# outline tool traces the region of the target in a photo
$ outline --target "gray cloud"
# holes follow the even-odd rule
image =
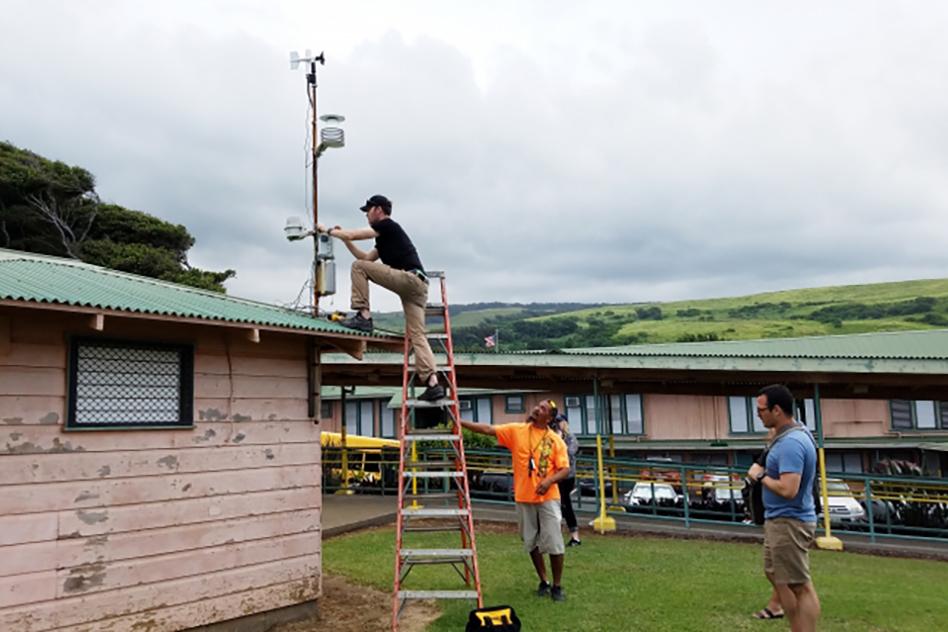
[[[819,20],[798,6],[733,2],[710,9],[704,4],[642,8],[618,3],[581,11],[569,4],[488,5],[455,18],[438,14],[436,3],[406,2],[399,13],[381,3],[337,10],[294,3],[165,5],[165,15],[140,15],[114,2],[51,4],[18,2],[0,31],[4,48],[30,50],[29,56],[4,54],[0,63],[0,120],[7,140],[95,172],[102,197],[185,224],[197,238],[191,261],[199,266],[238,269],[231,293],[271,301],[290,302],[308,273],[310,247],[283,241],[281,227],[287,215],[307,215],[304,73],[288,71],[285,57],[298,23],[317,24],[306,37],[339,44],[320,73],[320,111],[345,113],[348,147],[327,153],[320,164],[320,218],[349,226],[364,221],[356,206],[367,196],[380,191],[395,200],[395,217],[410,232],[427,267],[448,270],[453,301],[573,300],[615,302],[704,297],[821,284],[943,276],[948,263],[948,225],[941,219],[947,200],[948,127],[943,116],[948,96],[941,79],[948,55],[942,35],[948,9],[866,2],[819,5]],[[339,247],[340,292],[331,305],[346,308],[348,253]],[[397,301],[378,292],[376,306],[393,310]]]

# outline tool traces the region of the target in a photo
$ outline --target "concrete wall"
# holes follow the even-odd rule
[[[195,344],[194,406],[195,428],[178,430],[128,430],[65,432],[68,334],[91,335],[88,316],[10,308],[0,310],[9,332],[0,348],[0,631],[178,630],[304,602],[319,597],[321,582],[319,426],[307,418],[305,338],[262,333],[256,345],[234,330],[106,317],[103,336],[138,341],[181,342]]]

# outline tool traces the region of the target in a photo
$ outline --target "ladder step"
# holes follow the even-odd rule
[[[406,500],[454,500],[458,498],[458,492],[448,493],[439,492],[437,493],[427,493],[421,492],[416,494],[409,493],[405,493],[404,496]]]
[[[446,508],[403,508],[401,511],[402,516],[407,517],[447,517],[466,516],[470,514],[470,509]]]
[[[418,472],[406,471],[402,474],[407,478],[463,478],[463,472],[457,471],[420,471]]]
[[[401,530],[404,532],[415,532],[419,533],[424,532],[442,532],[463,530],[463,527],[458,523],[452,523],[450,524],[432,526],[406,526]]]
[[[435,332],[433,333],[427,333],[426,335],[429,340],[448,340],[448,335],[443,332]]]
[[[445,306],[441,304],[427,304],[425,310],[426,315],[440,316],[443,317],[445,309]]]
[[[439,441],[456,441],[460,440],[460,436],[455,434],[433,433],[426,433],[419,431],[415,431],[414,433],[408,434],[403,437],[404,441],[408,442]]]
[[[415,599],[477,599],[478,595],[477,591],[467,590],[431,590],[427,591],[421,590],[407,590],[398,592],[398,598],[402,600]]]
[[[404,402],[407,408],[443,408],[452,406],[458,403],[456,400],[448,398],[441,399],[432,401],[416,399],[409,399]]]
[[[453,460],[447,461],[437,461],[431,460],[427,461],[419,460],[420,461],[408,462],[406,463],[406,467],[416,468],[427,468],[429,469],[438,467],[455,468],[458,462]]]
[[[467,548],[462,549],[402,549],[400,553],[404,557],[450,558],[473,557],[473,549]]]
[[[446,275],[444,271],[429,271],[425,271],[426,276],[430,279],[435,278],[442,278]]]

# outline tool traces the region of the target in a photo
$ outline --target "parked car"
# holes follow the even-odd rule
[[[634,485],[633,489],[625,493],[622,497],[622,505],[629,511],[649,511],[655,506],[665,508],[681,506],[682,496],[677,492],[672,484],[661,482],[639,482]]]
[[[513,477],[512,473],[506,471],[486,470],[486,471],[475,473],[471,476],[471,490],[476,495],[490,497],[507,496],[513,491]],[[486,492],[482,494],[478,494],[475,492]]]
[[[843,526],[855,523],[861,523],[866,520],[866,513],[862,504],[857,501],[847,483],[840,479],[827,479],[828,504],[831,524]],[[823,520],[822,512],[818,519]]]
[[[593,497],[597,496],[597,482],[591,478],[577,478],[576,487],[581,495],[584,497]],[[612,483],[607,479],[605,482],[605,492],[607,497],[611,497],[612,491]]]

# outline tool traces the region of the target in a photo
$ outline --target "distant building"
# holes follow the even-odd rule
[[[761,385],[785,382],[799,398],[797,416],[815,430],[816,414],[814,395],[819,389],[829,471],[849,473],[866,471],[882,459],[904,459],[920,464],[929,476],[948,476],[948,330],[935,330],[727,342],[687,343],[565,350],[557,353],[457,354],[462,416],[491,424],[520,420],[538,400],[553,397],[567,414],[572,429],[583,439],[591,439],[598,430],[614,438],[617,451],[627,457],[664,457],[687,463],[744,465],[760,450],[765,434],[756,413],[753,399]],[[350,431],[392,437],[400,391],[358,386],[348,403]],[[338,356],[326,357],[324,384],[379,384],[400,382],[401,358],[399,354],[370,354],[362,364]],[[336,401],[339,388],[327,386],[323,414],[327,428],[338,428],[341,417]],[[601,395],[598,416],[594,391]]]

